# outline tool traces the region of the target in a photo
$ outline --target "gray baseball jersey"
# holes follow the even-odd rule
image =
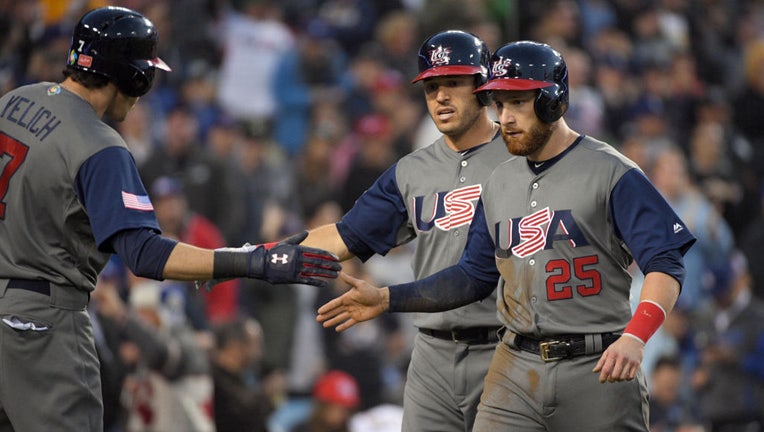
[[[41,83],[18,88],[0,98],[0,245],[0,277],[27,279],[44,279],[60,285],[71,285],[86,291],[94,289],[96,278],[112,251],[99,248],[105,240],[120,229],[143,227],[158,228],[152,207],[124,141],[115,130],[102,121],[89,103],[57,84]]]
[[[497,267],[502,276],[498,305],[503,322],[513,332],[530,336],[543,337],[565,334],[585,334],[623,331],[631,316],[629,299],[631,280],[628,270],[633,255],[642,269],[654,253],[682,246],[693,239],[684,224],[657,192],[639,189],[628,193],[642,200],[625,209],[611,209],[611,200],[618,184],[627,172],[640,172],[638,167],[606,143],[585,136],[542,171],[534,174],[525,158],[513,158],[497,169],[486,186],[483,198],[486,225],[494,241]]]

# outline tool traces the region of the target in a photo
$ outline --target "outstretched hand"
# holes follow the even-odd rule
[[[252,262],[250,267],[251,277],[261,278],[275,284],[284,283],[298,283],[314,285],[324,287],[328,286],[329,280],[337,277],[341,267],[337,256],[332,253],[323,250],[305,246],[299,245],[309,234],[305,231],[276,244],[271,243],[253,252]],[[264,252],[260,256],[257,252]]]
[[[378,288],[361,279],[351,276],[344,272],[340,272],[339,278],[350,285],[350,289],[342,295],[326,303],[318,309],[317,321],[323,323],[324,328],[335,327],[337,332],[343,331],[361,322],[373,319],[385,312],[389,306],[389,289],[385,288]]]
[[[226,254],[227,269],[223,272],[227,277],[215,277],[211,280],[205,281],[194,281],[197,289],[206,288],[208,292],[216,284],[231,279],[230,275],[259,279],[275,284],[283,284],[296,283],[327,287],[331,279],[337,278],[342,267],[337,256],[325,250],[299,245],[308,235],[308,231],[303,231],[280,242],[276,242],[254,245],[247,243],[243,246],[238,248],[227,247],[215,249],[215,253]]]

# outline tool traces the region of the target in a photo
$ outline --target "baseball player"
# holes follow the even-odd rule
[[[343,260],[356,256],[365,261],[375,254],[383,255],[398,245],[417,239],[412,266],[416,278],[423,278],[458,262],[467,240],[467,234],[484,181],[492,170],[509,156],[498,133],[498,125],[490,119],[487,108],[491,100],[487,93],[473,94],[474,89],[488,80],[490,55],[485,44],[475,35],[462,31],[450,30],[433,35],[424,41],[419,51],[419,74],[412,82],[422,82],[429,115],[443,135],[430,145],[405,156],[380,176],[338,223],[312,230],[303,244],[326,249],[335,253]],[[412,321],[419,330],[415,339],[404,392],[403,430],[414,432],[462,432],[471,430],[485,374],[496,343],[499,324],[494,300],[484,300],[439,314],[417,314]]]
[[[16,88],[0,99],[0,431],[103,431],[99,368],[87,306],[98,275],[112,253],[117,253],[135,275],[160,280],[164,278],[186,280],[244,277],[258,278],[277,283],[327,284],[326,278],[335,278],[340,266],[332,254],[294,244],[300,237],[282,243],[215,250],[198,248],[161,237],[153,208],[124,140],[102,120],[102,115],[119,122],[151,87],[156,70],[171,70],[156,54],[158,36],[152,22],[133,10],[107,6],[87,12],[76,25],[62,83],[43,82]]]
[[[439,311],[486,297],[500,279],[497,304],[504,329],[487,374],[474,431],[648,431],[648,392],[640,366],[644,345],[661,324],[676,302],[684,276],[683,255],[696,239],[635,164],[607,144],[571,130],[562,117],[568,105],[567,67],[562,56],[548,45],[523,40],[503,46],[492,55],[492,78],[476,92],[493,91],[506,148],[514,155],[495,170],[485,184],[465,251],[458,264],[420,281],[378,289],[352,277],[340,276],[357,287],[319,309],[319,321],[346,328],[386,311]],[[640,302],[632,318],[629,302],[630,276],[627,267],[635,260],[645,275]]]

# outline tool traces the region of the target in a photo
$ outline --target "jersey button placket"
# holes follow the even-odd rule
[[[468,161],[466,160],[461,160],[460,165],[462,168],[467,167],[468,163]],[[462,175],[461,175],[459,179],[460,184],[461,183],[465,183],[466,181],[466,176]]]

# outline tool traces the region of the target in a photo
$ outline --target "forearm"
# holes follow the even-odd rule
[[[672,310],[678,298],[680,290],[679,284],[675,278],[667,274],[659,272],[650,272],[645,277],[642,288],[640,297],[640,301],[651,301],[661,306],[667,314]]]
[[[149,229],[133,229],[121,231],[114,235],[110,242],[113,249],[131,271],[138,276],[153,279],[194,280],[205,280],[213,277],[214,251],[193,246],[164,237]]]
[[[632,318],[624,331],[625,334],[645,344],[663,323],[673,308],[679,295],[680,287],[679,283],[673,276],[660,272],[650,272],[645,277],[638,306]]]
[[[354,257],[354,256],[348,249],[337,229],[336,224],[328,224],[309,231],[309,236],[300,244],[302,245],[326,250],[333,253],[338,256],[341,262]]]
[[[389,293],[389,312],[442,312],[466,305],[485,298],[495,289],[497,283],[491,283],[472,278],[460,266],[452,266],[426,278],[408,283],[390,286]]]
[[[109,244],[124,261],[134,274],[151,279],[166,279],[196,281],[221,280],[244,277],[264,280],[274,284],[293,283],[327,286],[329,279],[336,278],[341,267],[336,256],[320,249],[299,245],[307,236],[307,232],[303,232],[277,243],[258,245],[245,244],[241,247],[226,247],[213,250],[201,248],[166,238],[149,229],[123,230],[114,235]]]
[[[178,243],[171,253],[164,267],[163,276],[166,279],[181,280],[207,280],[213,278],[214,256],[213,250],[199,248],[185,243]]]

